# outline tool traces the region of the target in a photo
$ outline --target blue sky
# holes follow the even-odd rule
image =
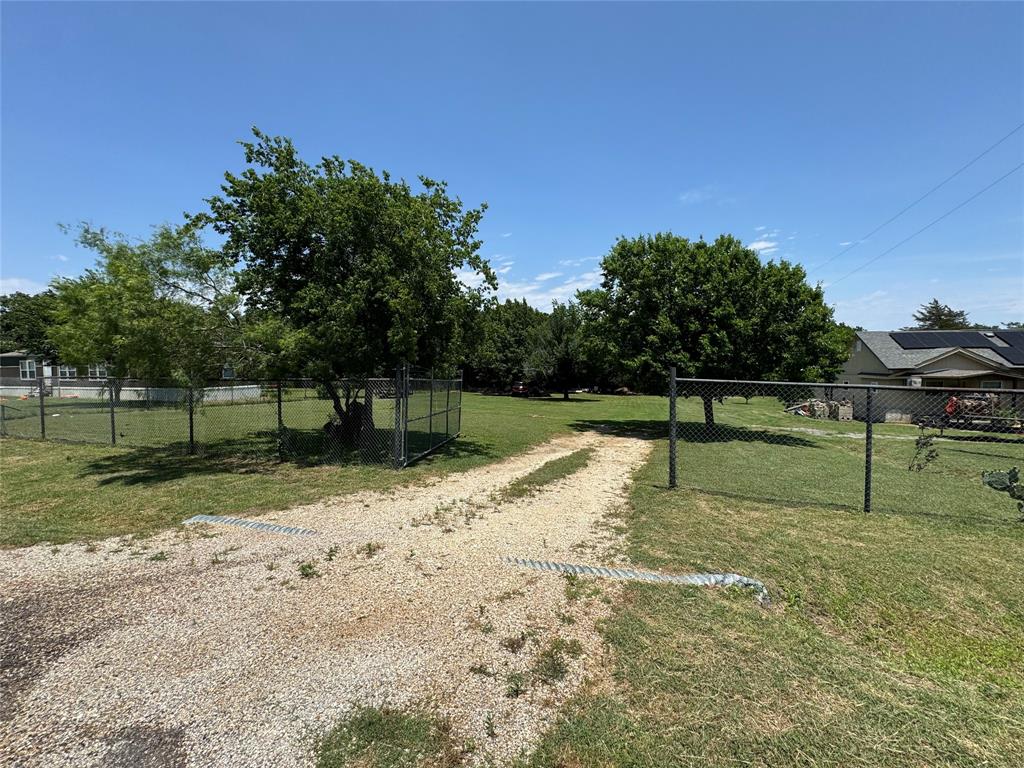
[[[1024,4],[340,4],[6,3],[2,7],[2,217],[0,290],[37,290],[56,274],[76,274],[94,261],[55,226],[85,220],[133,235],[201,208],[226,171],[242,168],[238,145],[251,125],[291,137],[308,160],[335,153],[411,179],[420,173],[445,180],[467,204],[489,203],[482,229],[485,253],[500,273],[503,295],[524,296],[540,307],[599,281],[598,260],[620,236],[667,230],[693,237],[732,233],[770,257],[807,264],[842,320],[877,329],[906,325],[915,306],[935,296],[987,324],[1024,319],[1024,171],[1017,172],[923,234],[851,276],[843,277],[1024,161],[1023,129],[898,220],[820,270],[814,270],[1024,121]]]

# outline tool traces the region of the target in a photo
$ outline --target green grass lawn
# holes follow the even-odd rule
[[[873,514],[811,506],[786,506],[664,487],[663,467],[668,447],[662,440],[649,463],[639,472],[625,519],[632,560],[644,566],[671,572],[734,571],[765,581],[776,604],[765,611],[746,593],[632,584],[604,631],[614,655],[612,691],[606,685],[579,697],[530,761],[535,766],[1018,766],[1024,760],[1024,525],[952,516]]]
[[[518,453],[559,433],[584,429],[662,437],[667,433],[665,398],[579,396],[565,403],[557,398],[528,400],[465,394],[462,436],[440,453],[400,472],[372,464],[311,462],[306,452],[295,461],[277,461],[275,401],[203,407],[196,415],[196,436],[205,449],[202,456],[184,456],[188,420],[180,408],[122,408],[116,413],[117,447],[6,439],[0,443],[0,496],[5,514],[0,544],[7,546],[152,532],[197,513],[248,514],[365,488],[386,488],[434,474],[463,470]],[[715,406],[717,428],[709,433],[703,426],[699,399],[680,402],[679,485],[731,498],[858,509],[863,502],[863,424],[812,420],[784,414],[778,400],[731,398]],[[968,442],[969,433],[954,433],[939,441],[939,458],[920,472],[908,472],[917,429],[900,425],[875,425],[874,509],[905,513],[1001,522],[1014,515],[1010,500],[980,485],[981,470],[1024,464],[1024,444],[1018,441]],[[95,402],[54,400],[47,406],[47,435],[56,439],[109,439],[109,412]],[[284,402],[284,419],[292,439],[318,440],[330,412],[325,401],[292,393]],[[390,404],[383,400],[374,413],[382,428],[394,418]],[[38,412],[6,424],[11,433],[38,423]],[[8,403],[7,407],[38,408],[31,400]],[[666,479],[664,460],[652,469]]]

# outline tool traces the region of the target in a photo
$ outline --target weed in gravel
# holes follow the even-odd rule
[[[475,743],[467,741],[458,747],[453,741],[450,724],[446,721],[416,713],[406,713],[391,709],[362,708],[358,710],[333,728],[321,739],[316,748],[316,768],[338,768],[355,765],[372,768],[453,768],[463,762],[463,757],[476,749]]]
[[[555,641],[550,644],[536,655],[531,670],[534,679],[549,685],[564,678],[569,670],[564,658],[564,651]]]
[[[579,658],[583,652],[582,646],[577,639],[565,640],[559,637],[553,640],[550,647],[557,652],[563,653],[573,659]]]
[[[555,615],[561,623],[565,625],[570,625],[574,624],[576,620],[574,616],[567,612],[559,612]]]
[[[496,738],[497,732],[493,713],[488,712],[485,716],[484,721],[484,729],[487,736],[491,738]]]
[[[515,654],[519,653],[525,646],[529,638],[528,632],[520,632],[520,633],[503,638],[500,642],[501,647]]]
[[[306,561],[299,564],[298,571],[301,578],[305,579],[309,579],[322,576],[321,572],[317,568],[315,561]]]
[[[574,602],[583,598],[595,597],[601,593],[601,589],[594,584],[581,579],[579,575],[575,573],[564,573],[565,585],[565,596],[568,601]]]
[[[512,672],[507,675],[506,680],[506,696],[509,698],[517,698],[527,691],[527,680],[526,675],[520,672]]]
[[[58,546],[53,546],[50,551],[50,553],[55,555],[59,553],[60,551],[60,547]]]
[[[491,678],[495,677],[497,673],[492,670],[484,664],[474,664],[469,667],[469,672],[482,676]]]
[[[265,566],[268,571],[275,571],[280,565],[275,561],[272,560],[265,563]]]
[[[363,545],[358,549],[358,553],[364,555],[368,558],[372,558],[381,551],[383,550],[384,546],[377,542],[369,542]]]
[[[329,562],[334,560],[339,553],[340,549],[337,545],[333,545],[328,548],[325,554],[325,560]]]
[[[503,602],[518,597],[522,597],[526,595],[521,589],[512,589],[501,593],[496,597],[496,601]]]
[[[90,542],[85,546],[84,551],[88,553],[94,553],[99,549],[95,542]]]
[[[215,552],[210,560],[214,564],[219,564],[225,562],[231,553],[240,549],[237,545]]]
[[[165,551],[161,550],[149,556],[147,560],[155,562],[162,562],[168,560],[168,556]]]

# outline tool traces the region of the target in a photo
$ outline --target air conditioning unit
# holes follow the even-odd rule
[[[922,377],[908,377],[906,381],[906,385],[912,387],[922,387]]]

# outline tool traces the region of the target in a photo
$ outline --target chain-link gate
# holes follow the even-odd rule
[[[672,369],[669,386],[669,484],[737,498],[784,503],[1002,520],[1017,513],[1011,499],[982,482],[982,473],[1024,467],[1024,390],[743,381],[678,378]]]
[[[309,464],[355,460],[404,467],[459,436],[461,428],[462,376],[439,378],[401,366],[392,377],[347,378],[328,382],[300,379],[277,381],[221,381],[193,388],[140,380],[114,379],[95,380],[15,379],[0,380],[0,435],[108,445],[213,456],[259,459],[275,458]]]

